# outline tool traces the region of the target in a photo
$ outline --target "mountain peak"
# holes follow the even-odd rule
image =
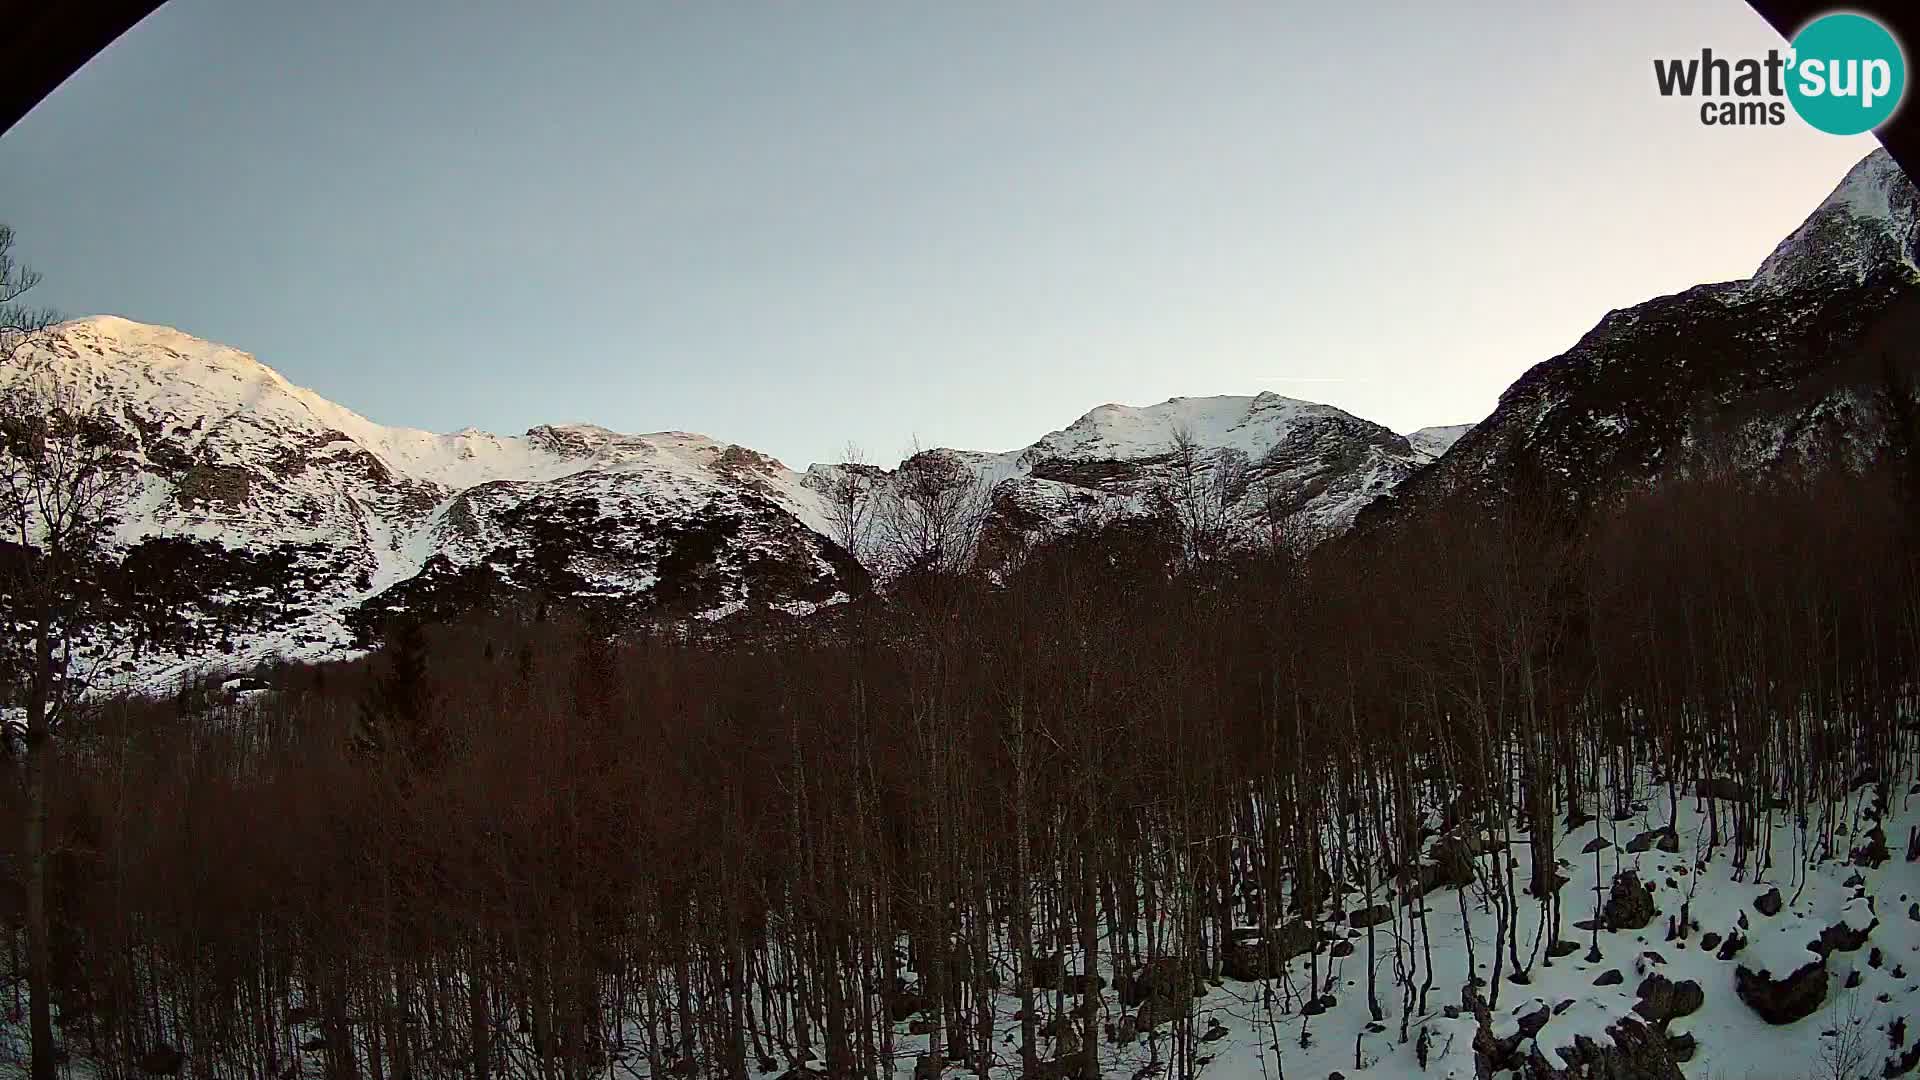
[[[221,386],[220,395],[240,402],[257,394],[295,389],[282,375],[247,352],[198,337],[173,327],[139,322],[115,315],[95,315],[62,322],[53,328],[43,357],[59,368],[86,370],[109,381],[161,385],[197,384],[206,387]]]
[[[1436,457],[1442,456],[1456,442],[1473,428],[1474,424],[1461,424],[1457,425],[1441,425],[1424,427],[1408,434],[1407,437],[1411,445],[1420,452]]]
[[[1781,242],[1755,272],[1754,283],[1769,287],[1788,287],[1831,276],[1861,280],[1877,269],[1901,265],[1911,271],[1920,270],[1920,192],[1883,147],[1864,157],[1793,233]]]
[[[255,366],[263,366],[252,355],[222,344],[206,340],[172,326],[146,323],[111,314],[97,314],[65,321],[54,328],[57,333],[84,335],[100,341],[114,342],[133,348],[152,349],[157,348],[240,361]]]

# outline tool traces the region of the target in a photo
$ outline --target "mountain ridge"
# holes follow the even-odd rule
[[[61,324],[8,376],[35,369],[63,377],[81,407],[109,427],[139,483],[114,537],[128,562],[167,579],[179,611],[142,632],[135,682],[213,662],[230,667],[272,658],[320,658],[364,649],[388,618],[490,608],[528,596],[563,598],[619,619],[711,621],[747,612],[769,617],[804,615],[861,597],[904,564],[873,532],[914,468],[933,462],[976,492],[981,557],[999,558],[1064,531],[1122,518],[1154,517],[1178,524],[1191,555],[1282,534],[1310,541],[1521,482],[1543,483],[1573,504],[1590,505],[1621,483],[1646,483],[1698,461],[1710,443],[1733,446],[1752,468],[1871,455],[1888,425],[1873,401],[1871,354],[1920,330],[1920,195],[1882,150],[1863,159],[1746,280],[1705,285],[1607,314],[1569,350],[1522,373],[1486,421],[1399,433],[1340,409],[1271,393],[1176,398],[1143,407],[1105,403],[1014,451],[926,450],[893,469],[817,463],[800,472],[748,447],[678,430],[628,435],[588,422],[536,425],[516,436],[465,428],[450,435],[379,424],[289,380],[251,354],[176,330],[103,315]],[[868,503],[864,527],[836,520],[842,495]]]
[[[1920,192],[1882,149],[1861,160],[1747,279],[1701,285],[1606,314],[1569,349],[1526,370],[1502,393],[1493,412],[1455,442],[1433,466],[1362,512],[1369,528],[1513,489],[1516,482],[1549,489],[1570,506],[1594,507],[1616,490],[1710,467],[1730,466],[1744,473],[1839,462],[1861,467],[1886,445],[1888,426],[1882,382],[1913,361],[1888,354],[1890,345],[1920,329]]]
[[[587,421],[536,425],[516,436],[467,428],[448,434],[381,424],[294,382],[250,353],[169,328],[103,314],[59,324],[0,382],[37,373],[63,386],[71,407],[103,422],[135,480],[114,536],[118,557],[152,575],[166,567],[175,611],[137,636],[141,657],[123,674],[143,685],[204,665],[236,667],[267,659],[322,659],[366,648],[392,616],[487,608],[535,594],[596,606],[612,617],[712,621],[745,612],[800,616],[859,597],[890,570],[874,543],[853,542],[865,565],[837,541],[829,500],[840,465],[815,465],[801,473],[752,448],[680,430],[628,435]],[[1023,448],[997,453],[942,449],[930,453],[961,464],[981,491],[999,537],[1036,540],[1083,521],[1090,505],[1106,518],[1156,514],[1158,479],[1177,433],[1194,438],[1210,473],[1231,467],[1288,485],[1289,512],[1316,528],[1341,528],[1367,499],[1430,460],[1401,436],[1336,408],[1265,393],[1098,407]],[[882,499],[897,473],[876,469],[866,499]]]

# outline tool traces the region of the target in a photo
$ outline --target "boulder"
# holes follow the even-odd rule
[[[1805,965],[1780,978],[1767,971],[1754,972],[1744,965],[1736,966],[1735,987],[1737,995],[1765,1021],[1775,1025],[1789,1024],[1813,1014],[1826,1000],[1828,974],[1823,957],[1811,957]]]
[[[1454,833],[1442,837],[1435,841],[1431,849],[1432,859],[1444,870],[1447,881],[1462,887],[1471,884],[1474,879],[1474,863],[1477,858],[1505,847],[1505,842],[1484,834]]]
[[[1149,961],[1137,969],[1130,978],[1121,981],[1118,987],[1123,1005],[1127,1007],[1141,1006],[1155,999],[1165,999],[1180,1003],[1189,1002],[1195,993],[1195,980],[1191,970],[1184,960],[1173,957],[1160,957]],[[1143,1030],[1151,1026],[1142,1024]]]
[[[1663,1027],[1670,1020],[1691,1015],[1704,1004],[1704,991],[1698,983],[1692,980],[1673,981],[1657,973],[1648,976],[1640,985],[1637,992],[1638,1000],[1633,1010],[1654,1024]]]
[[[1643,853],[1652,849],[1661,834],[1661,830],[1650,830],[1639,833],[1627,842],[1626,849],[1629,853]]]
[[[1528,1080],[1684,1080],[1665,1036],[1635,1018],[1623,1018],[1607,1028],[1605,1040],[1576,1035],[1571,1048],[1549,1056],[1534,1038],[1540,1031],[1539,1026],[1527,1033],[1525,1025],[1533,1016],[1521,1017],[1522,1032],[1507,1040],[1492,1041],[1487,1030],[1488,1016],[1481,1014],[1481,1030],[1474,1043],[1477,1076],[1509,1075]],[[1544,1009],[1535,1015],[1544,1017],[1550,1014]]]
[[[1691,1060],[1697,1049],[1697,1043],[1695,1037],[1689,1033],[1668,1034],[1667,1041],[1668,1053],[1676,1063],[1684,1063]]]
[[[1289,960],[1313,950],[1317,939],[1315,932],[1304,920],[1295,920],[1264,934],[1255,927],[1247,931],[1236,930],[1234,938],[1223,951],[1222,972],[1226,977],[1240,981],[1256,981],[1276,977]]]
[[[1846,952],[1856,951],[1866,945],[1872,930],[1878,924],[1876,919],[1865,928],[1856,928],[1845,923],[1834,924],[1822,931],[1818,940],[1810,947],[1824,956],[1835,951]]]
[[[1877,868],[1891,859],[1891,852],[1884,829],[1876,824],[1865,836],[1865,843],[1854,848],[1851,853],[1854,860],[1871,868]]]
[[[1155,997],[1143,1002],[1134,1015],[1135,1029],[1142,1032],[1150,1031],[1161,1024],[1186,1016],[1191,1011],[1191,997],[1170,998]]]
[[[1754,907],[1760,914],[1770,917],[1777,916],[1783,907],[1783,897],[1776,886],[1770,889],[1754,901]]]
[[[1573,1048],[1555,1056],[1558,1060],[1550,1061],[1535,1043],[1521,1075],[1528,1080],[1586,1080],[1685,1080],[1664,1036],[1631,1019],[1624,1019],[1607,1028],[1608,1041],[1604,1043],[1584,1035],[1576,1036]]]
[[[1473,864],[1471,858],[1456,850],[1451,850],[1441,861],[1417,863],[1410,869],[1408,882],[1401,896],[1402,905],[1409,904],[1435,890],[1442,888],[1466,888],[1474,882]],[[1441,850],[1436,846],[1436,855]]]
[[[1640,929],[1647,926],[1655,914],[1655,907],[1651,896],[1633,871],[1623,871],[1614,877],[1603,913],[1606,925],[1613,930]]]
[[[1356,909],[1348,913],[1348,922],[1356,928],[1365,928],[1389,921],[1393,918],[1391,909],[1386,904],[1376,904],[1365,908]]]

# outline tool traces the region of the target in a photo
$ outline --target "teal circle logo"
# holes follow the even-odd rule
[[[1787,92],[1793,108],[1812,127],[1835,135],[1853,135],[1870,131],[1888,119],[1899,105],[1905,86],[1905,60],[1899,44],[1888,30],[1871,18],[1853,13],[1835,13],[1818,18],[1803,28],[1792,40],[1794,54]]]

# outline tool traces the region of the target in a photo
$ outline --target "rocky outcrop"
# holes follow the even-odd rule
[[[1151,1003],[1155,998],[1179,1008],[1180,1012],[1163,1015],[1183,1015],[1195,994],[1198,984],[1189,962],[1173,956],[1154,959],[1139,967],[1126,978],[1118,981],[1116,987],[1123,1005],[1130,1007]],[[1143,1029],[1152,1025],[1142,1024]]]
[[[1824,957],[1810,956],[1806,964],[1782,976],[1777,976],[1769,971],[1753,971],[1743,964],[1735,968],[1735,990],[1740,999],[1769,1024],[1780,1025],[1789,1024],[1814,1014],[1826,999],[1828,974]]]
[[[1643,831],[1628,841],[1625,849],[1630,853],[1644,853],[1657,847],[1662,852],[1677,853],[1679,849],[1679,838],[1677,832],[1670,826],[1662,829]]]
[[[1256,928],[1237,928],[1222,955],[1222,971],[1226,978],[1249,982],[1275,977],[1290,959],[1310,952],[1315,946],[1319,935],[1303,920],[1295,920],[1268,932]]]
[[[1651,894],[1634,871],[1623,871],[1614,877],[1603,912],[1604,923],[1612,930],[1642,929],[1649,924],[1656,912]]]
[[[236,466],[198,465],[191,468],[175,482],[174,495],[184,507],[198,507],[217,503],[236,507],[246,503],[251,487],[249,474],[245,469]]]
[[[1355,909],[1348,913],[1349,924],[1359,930],[1385,923],[1392,919],[1392,908],[1384,904],[1377,904]]]
[[[1480,1025],[1474,1044],[1476,1077],[1485,1078],[1504,1076],[1532,1080],[1683,1080],[1667,1035],[1634,1017],[1624,1017],[1607,1026],[1603,1039],[1580,1033],[1569,1039],[1552,1039],[1553,1010],[1542,1003],[1516,1011],[1517,1025],[1503,1039],[1494,1035],[1491,1014],[1479,1009]],[[1542,1048],[1543,1041],[1558,1047],[1551,1051]]]
[[[1647,976],[1638,987],[1635,1011],[1651,1023],[1663,1027],[1670,1020],[1691,1015],[1705,1003],[1704,989],[1694,980],[1671,980],[1657,973]]]
[[[1545,487],[1574,509],[1595,507],[1609,492],[1685,474],[1704,462],[1722,462],[1748,475],[1864,466],[1886,446],[1901,422],[1876,391],[1883,378],[1872,357],[1920,329],[1919,195],[1883,149],[1867,156],[1748,280],[1708,284],[1609,313],[1568,351],[1533,367],[1505,390],[1494,413],[1463,436],[1435,463],[1362,511],[1359,524],[1364,530],[1449,511],[1462,512],[1523,489]],[[1737,782],[1716,777],[1706,797],[1736,798]]]

